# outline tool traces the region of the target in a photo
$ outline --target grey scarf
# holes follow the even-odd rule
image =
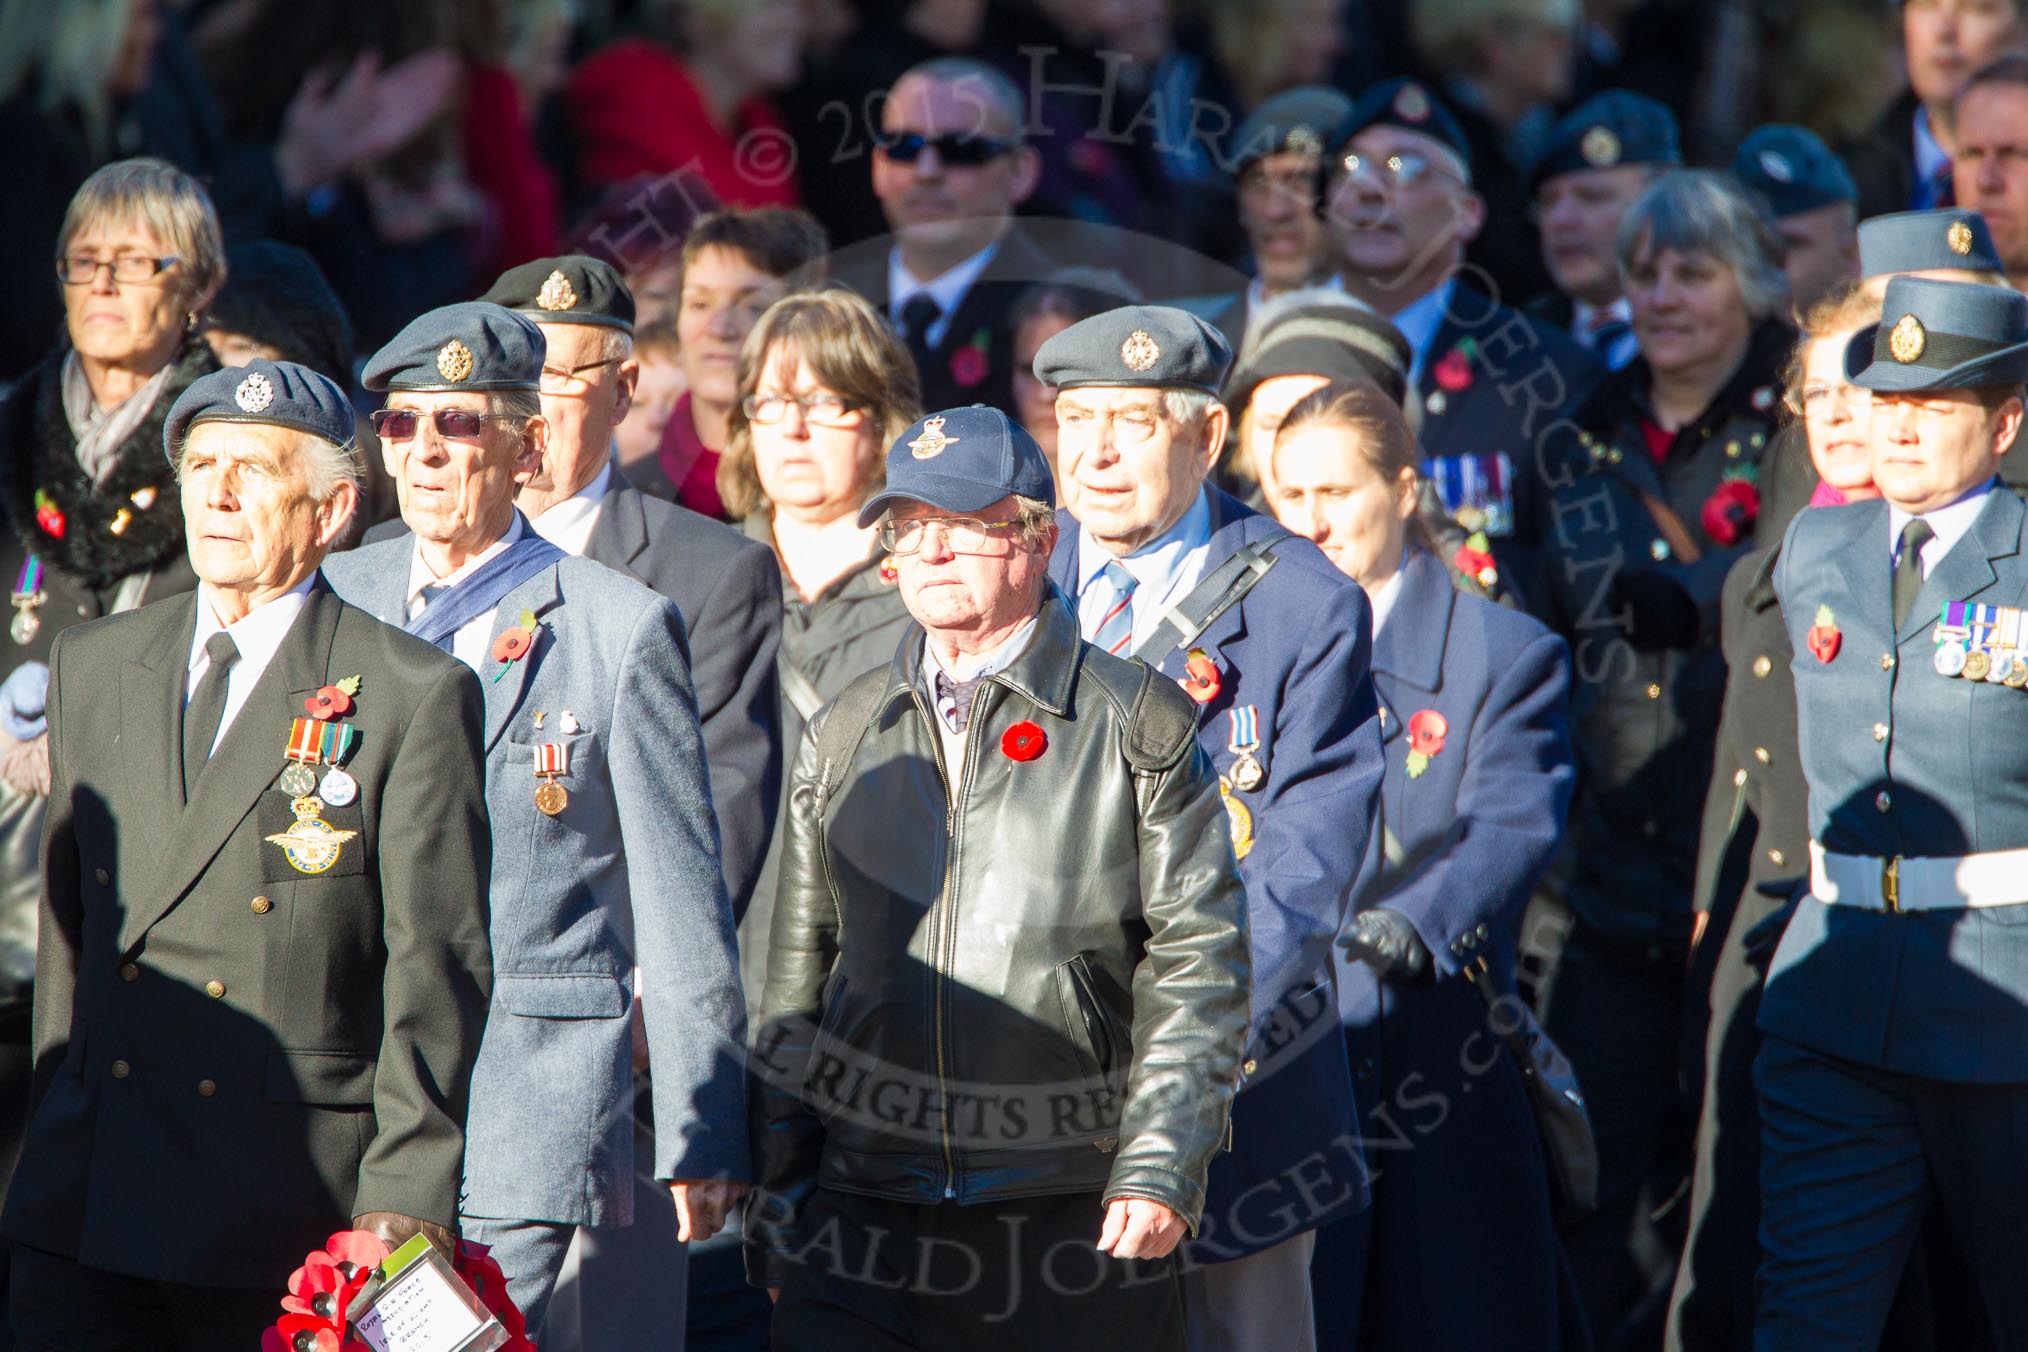
[[[76,441],[76,459],[95,482],[103,482],[112,469],[127,438],[148,415],[176,367],[173,359],[123,402],[109,410],[100,409],[95,401],[78,355],[74,349],[65,355],[60,374],[62,404],[69,428]]]

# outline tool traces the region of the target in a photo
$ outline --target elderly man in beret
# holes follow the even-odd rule
[[[1560,119],[1529,173],[1544,260],[1557,292],[1528,307],[1530,314],[1568,333],[1612,371],[1624,368],[1638,353],[1620,268],[1617,243],[1621,219],[1662,170],[1682,163],[1676,118],[1666,105],[1630,90],[1612,89],[1593,96]]]
[[[1248,904],[1254,975],[1251,1025],[1231,1149],[1214,1160],[1203,1222],[1184,1281],[1191,1349],[1312,1348],[1309,1264],[1316,1228],[1366,1202],[1351,1072],[1330,983],[1331,951],[1367,853],[1383,764],[1376,698],[1369,672],[1371,613],[1365,594],[1313,545],[1204,482],[1224,443],[1229,415],[1216,396],[1232,357],[1218,329],[1177,308],[1135,305],[1103,313],[1055,335],[1036,354],[1036,378],[1057,387],[1063,543],[1051,560],[1051,578],[1074,606],[1083,636],[1109,654],[1139,658],[1181,685],[1195,703],[1198,741],[1218,769]],[[1353,921],[1359,941],[1382,970],[1432,970],[1432,956],[1407,916],[1375,909]]]
[[[886,487],[861,510],[897,562],[899,592],[914,619],[890,665],[862,675],[811,722],[796,761],[757,1053],[762,1191],[749,1215],[750,1271],[780,1293],[773,1338],[783,1348],[1184,1349],[1177,1242],[1204,1224],[1206,1166],[1225,1140],[1248,1008],[1247,905],[1225,834],[1218,780],[1195,738],[1194,705],[1166,677],[1087,644],[1046,574],[1057,532],[1049,467],[1033,437],[1000,411],[976,405],[928,416],[904,431],[888,452]]]
[[[1755,129],[1740,144],[1732,163],[1732,175],[1766,200],[1785,248],[1784,264],[1796,312],[1806,315],[1817,303],[1860,275],[1857,229],[1857,188],[1844,162],[1813,132],[1801,126],[1770,124]]]
[[[1756,1348],[1777,1350],[1875,1347],[1925,1213],[1941,1203],[1979,1285],[1995,1347],[2028,1347],[2028,1234],[2019,1223],[2028,1196],[2019,1162],[2021,1127],[2028,1110],[2028,762],[2028,655],[2019,624],[2028,587],[2027,508],[1999,481],[2001,462],[2018,451],[2028,370],[2028,299],[2007,288],[1899,277],[1887,284],[1883,322],[1858,332],[1845,356],[1849,377],[1872,393],[1875,501],[1800,513],[1788,529],[1773,582],[1793,645],[1802,766],[1809,786],[1811,876],[1770,964],[1758,1022],[1764,1038],[1754,1071],[1762,1108],[1762,1243]]]
[[[338,599],[318,571],[358,501],[352,409],[335,383],[298,365],[260,360],[198,379],[178,398],[165,423],[198,591],[67,631],[55,645],[48,707],[52,769],[36,989],[34,1102],[26,1146],[3,1217],[14,1265],[10,1307],[20,1347],[45,1352],[144,1347],[202,1352],[257,1346],[295,1263],[334,1230],[359,1226],[397,1244],[420,1232],[448,1246],[464,1157],[467,1095],[492,986],[485,908],[489,864],[478,679],[459,663]]]
[[[492,1245],[535,1337],[575,1230],[631,1223],[634,1132],[630,1016],[637,982],[654,1079],[655,1177],[671,1184],[682,1239],[713,1234],[748,1177],[741,1066],[744,1013],[681,616],[673,604],[606,566],[569,555],[530,530],[514,494],[541,467],[551,429],[538,410],[545,342],[538,326],[498,305],[473,301],[421,315],[368,362],[364,382],[388,401],[373,417],[410,533],[332,558],[326,572],[339,594],[455,656],[482,676],[488,805],[495,841],[490,893],[497,993],[473,1079],[462,1223],[466,1234]]]

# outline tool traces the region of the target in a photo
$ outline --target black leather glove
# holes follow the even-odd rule
[[[1628,615],[1627,641],[1639,652],[1650,653],[1693,647],[1699,635],[1700,621],[1696,603],[1673,578],[1657,570],[1647,569],[1620,575],[1609,588],[1608,612],[1615,616]]]
[[[1361,912],[1355,917],[1348,933],[1339,939],[1349,956],[1372,967],[1382,979],[1407,982],[1423,979],[1431,971],[1431,955],[1409,920],[1398,912],[1379,907]]]

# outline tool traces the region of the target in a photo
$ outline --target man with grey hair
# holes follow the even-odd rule
[[[872,154],[872,184],[893,235],[886,248],[838,263],[834,274],[885,311],[917,363],[924,405],[933,409],[979,402],[1010,411],[1013,337],[1009,314],[1021,291],[1065,262],[1048,258],[1013,224],[1013,211],[1035,191],[1040,171],[1039,155],[1022,140],[1026,113],[1021,93],[1001,72],[979,61],[951,57],[924,62],[899,77],[885,99]]]
[[[670,1186],[681,1240],[713,1235],[748,1179],[742,1064],[744,1011],[681,617],[674,605],[612,569],[565,553],[529,529],[514,493],[541,465],[550,430],[538,409],[545,341],[538,326],[498,305],[472,301],[423,314],[369,360],[363,382],[388,398],[374,420],[410,533],[332,558],[326,573],[340,594],[456,656],[483,676],[488,809],[495,843],[490,894],[498,992],[474,1074],[461,1222],[466,1235],[492,1245],[534,1338],[577,1228],[631,1224],[634,1139],[631,1015],[637,978],[648,1053],[654,1069],[655,1177]]]
[[[36,1068],[29,1136],[3,1219],[12,1248],[11,1319],[26,1352],[145,1346],[195,1352],[258,1345],[293,1265],[335,1228],[368,1228],[393,1246],[419,1233],[449,1245],[463,1173],[467,1099],[493,978],[486,924],[489,863],[479,681],[455,660],[342,602],[320,581],[320,566],[358,501],[350,403],[335,383],[298,365],[261,360],[194,381],[166,419],[198,591],[66,631],[53,651],[49,706],[51,770],[35,1021]]]

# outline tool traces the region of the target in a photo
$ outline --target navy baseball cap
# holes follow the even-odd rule
[[[262,358],[241,367],[229,367],[207,373],[187,386],[170,409],[163,431],[165,453],[173,465],[190,426],[217,421],[278,426],[300,431],[345,448],[354,442],[355,413],[344,391],[331,379],[298,363],[272,361]]]
[[[369,390],[443,391],[538,390],[547,343],[536,323],[517,313],[491,302],[475,301],[443,306],[417,317],[368,360],[361,383]]]
[[[910,425],[891,446],[886,458],[886,488],[862,507],[858,520],[861,529],[873,524],[891,507],[900,502],[920,502],[947,512],[968,513],[980,511],[1012,494],[1055,505],[1054,485],[1045,454],[1024,427],[997,409],[977,404],[930,414]]]

